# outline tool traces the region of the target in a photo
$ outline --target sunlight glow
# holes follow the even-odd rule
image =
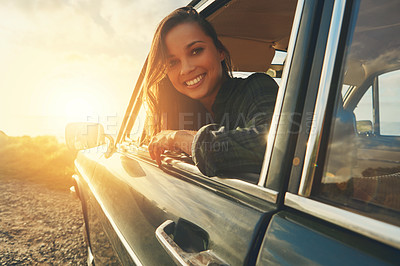
[[[43,91],[41,95],[38,95],[33,104],[36,107],[31,109],[40,109],[43,114],[51,114],[62,117],[68,122],[77,121],[86,121],[87,117],[99,113],[104,105],[105,98],[100,96],[105,89],[100,83],[89,76],[95,74],[89,73],[85,73],[85,77],[82,77],[63,68],[58,73],[54,73],[51,77],[46,78],[42,83]]]
[[[70,100],[66,102],[65,107],[65,116],[68,118],[73,118],[81,116],[84,114],[89,114],[94,112],[93,107],[88,101],[83,98],[78,97]]]
[[[0,1],[0,57],[1,61],[0,70],[2,74],[0,81],[0,130],[11,136],[28,135],[32,136],[43,135],[64,136],[66,122],[97,122],[102,123],[111,134],[117,131],[132,93],[132,89],[139,74],[148,51],[153,33],[158,22],[173,9],[187,4],[187,0],[161,1],[153,0],[121,1],[95,1],[88,4],[84,1],[32,1]]]

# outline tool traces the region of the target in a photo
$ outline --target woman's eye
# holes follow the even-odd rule
[[[205,49],[202,48],[196,48],[192,50],[192,55],[196,55],[200,53]]]

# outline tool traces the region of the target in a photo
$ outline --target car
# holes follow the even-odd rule
[[[234,172],[210,177],[202,174],[187,155],[168,152],[163,155],[161,168],[150,157],[146,146],[139,141],[143,131],[143,120],[146,115],[142,103],[142,89],[145,64],[137,82],[119,132],[115,138],[104,134],[104,126],[94,123],[73,123],[66,127],[66,143],[76,153],[74,181],[76,193],[81,200],[88,248],[88,264],[161,265],[399,265],[400,258],[400,2],[396,0],[297,0],[195,0],[189,3],[212,23],[222,41],[231,52],[234,65],[239,74],[258,72],[268,73],[279,80],[279,88],[272,121],[270,126],[262,169],[259,174]],[[279,56],[284,66],[276,65]]]

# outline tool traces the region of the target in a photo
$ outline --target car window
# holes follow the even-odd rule
[[[146,116],[146,113],[144,104],[141,104],[140,110],[130,131],[128,134],[128,138],[136,143],[139,143],[144,128]]]
[[[276,52],[275,50],[275,54],[273,59],[271,63],[273,65],[284,65],[286,59],[287,53],[286,51],[281,51],[277,50]]]
[[[148,144],[148,138],[145,137],[149,135],[146,131],[149,127],[148,124],[149,114],[146,110],[145,104],[141,102],[141,106],[139,111],[132,126],[126,135],[130,145],[134,145],[136,148],[144,145],[144,149]],[[196,130],[207,124],[211,124],[215,119],[207,113],[197,112],[198,109],[193,109],[196,111],[190,111],[191,106],[187,106],[187,111],[179,113],[178,125],[178,129]],[[234,179],[240,179],[256,184],[259,178],[259,173],[244,170],[240,174],[227,171],[225,176]],[[173,158],[176,160],[180,160],[186,163],[195,164],[188,155],[182,152],[176,151],[169,151],[164,154],[167,157]],[[255,72],[234,72],[232,76],[239,78],[246,78]],[[213,149],[223,149],[227,150],[230,148],[224,143],[220,146],[212,146]],[[273,78],[278,83],[280,82],[280,78]],[[286,55],[286,52],[279,52],[281,58],[282,54]],[[173,116],[166,121],[173,121]],[[261,161],[260,166],[261,168]]]
[[[400,93],[400,70],[398,70],[383,74],[378,77],[379,101],[381,104],[379,110],[380,130],[380,134],[383,135],[400,136],[400,107],[399,103]]]
[[[396,1],[361,1],[353,35],[350,39],[342,69],[342,81],[338,87],[333,108],[328,113],[325,121],[331,121],[327,125],[321,146],[316,175],[311,194],[315,199],[380,220],[400,226],[400,137],[399,117],[400,105],[400,70],[400,19],[394,10],[400,10],[400,3]],[[342,90],[347,91],[342,95]]]
[[[218,181],[240,183],[237,179],[254,184],[258,184],[266,147],[266,138],[273,115],[276,97],[286,58],[297,1],[284,1],[278,5],[271,7],[265,2],[248,5],[247,1],[240,1],[234,5],[230,5],[215,14],[203,13],[216,30],[220,40],[229,51],[235,77],[245,78],[257,72],[254,76],[249,78],[249,83],[236,79],[230,87],[247,85],[248,90],[230,90],[234,93],[243,92],[242,96],[232,97],[222,94],[218,111],[208,112],[201,103],[174,90],[170,81],[166,78],[162,79],[155,90],[159,97],[160,114],[153,110],[157,117],[144,110],[135,118],[141,98],[132,99],[127,111],[130,117],[120,134],[122,143],[121,147],[126,151],[139,152],[141,156],[146,156],[145,152],[151,142],[153,134],[162,130],[181,130],[198,131],[196,144],[200,147],[193,149],[197,153],[193,154],[179,150],[166,150],[161,156],[163,162],[178,168],[192,169],[195,174],[202,173],[209,177],[215,177]],[[151,103],[152,96],[146,95],[145,88],[141,88],[144,96]],[[139,91],[139,87],[144,85],[144,80],[141,85],[137,85],[135,91]],[[229,99],[230,103],[224,104],[223,98]],[[277,85],[269,77],[258,73],[264,73],[273,78]],[[273,17],[269,14],[279,14]],[[152,104],[149,109],[154,109]]]
[[[284,64],[286,59],[287,53],[288,52],[284,51],[277,50],[272,60],[270,68],[266,71],[266,75],[267,74],[273,78],[277,84],[280,84]],[[232,73],[233,77],[244,78],[246,78],[256,72],[247,72],[235,71]]]

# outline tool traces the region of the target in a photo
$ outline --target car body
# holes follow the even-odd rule
[[[167,153],[160,168],[150,157],[146,147],[138,142],[143,126],[141,101],[143,74],[139,77],[117,138],[105,137],[101,125],[93,124],[72,125],[73,130],[67,130],[69,146],[79,151],[75,163],[75,187],[82,204],[89,254],[88,262],[97,264],[154,265],[365,265],[399,264],[400,260],[400,125],[396,110],[400,110],[400,6],[398,1],[346,0],[327,1],[311,0],[231,0],[197,1],[190,3],[212,23],[223,42],[231,52],[234,65],[242,72],[279,72],[279,66],[270,65],[276,51],[287,53],[273,118],[270,128],[263,166],[260,174],[240,173],[211,177],[203,176],[186,155]],[[82,126],[92,128],[82,133]]]

